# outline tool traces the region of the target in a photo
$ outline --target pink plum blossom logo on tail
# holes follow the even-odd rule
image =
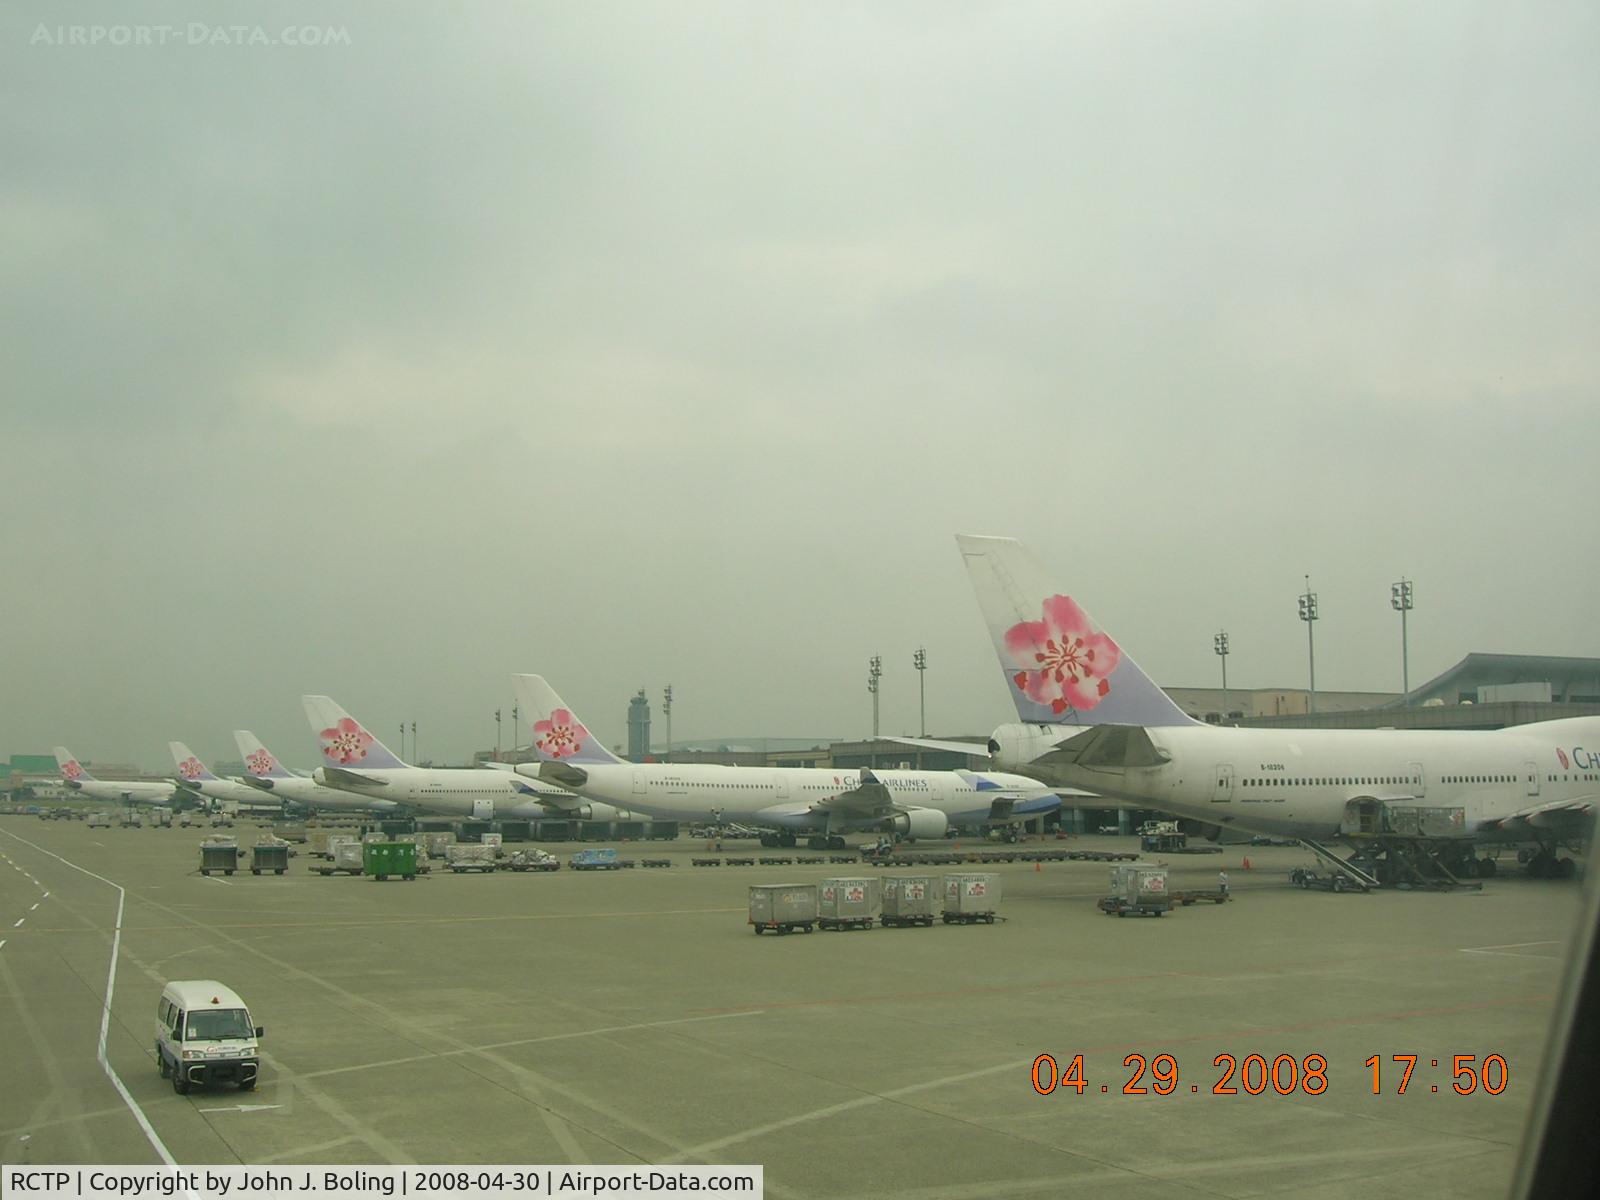
[[[1568,757],[1562,748],[1556,748],[1556,754],[1560,763],[1562,770],[1565,771],[1569,769],[1569,762]]]
[[[549,718],[534,723],[533,730],[537,738],[535,744],[539,752],[556,761],[577,754],[582,748],[585,740],[589,735],[588,730],[574,718],[572,713],[563,707],[553,710]]]
[[[196,758],[192,756],[178,764],[178,771],[185,779],[193,781],[201,775],[203,770],[202,766]]]
[[[323,729],[320,734],[323,755],[330,761],[339,765],[347,766],[366,757],[368,749],[375,739],[352,718],[347,716],[340,719],[335,726]]]
[[[1044,601],[1041,620],[1020,622],[1005,633],[1005,647],[1019,670],[1010,676],[1014,685],[1034,702],[1060,714],[1069,708],[1083,711],[1095,708],[1110,691],[1109,677],[1120,663],[1121,651],[1110,637],[1094,629],[1086,613],[1069,597],[1057,594]]]
[[[61,767],[61,771],[64,777],[70,781],[76,781],[82,776],[83,770],[79,763],[75,760],[69,760]]]
[[[251,773],[258,776],[265,776],[270,774],[274,766],[274,761],[271,755],[264,748],[249,755],[246,759],[247,766]]]

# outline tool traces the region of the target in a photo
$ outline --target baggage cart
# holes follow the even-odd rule
[[[457,874],[472,871],[487,873],[493,872],[497,865],[494,855],[494,847],[475,843],[458,843],[449,845],[446,849],[446,864],[449,870]]]
[[[344,836],[330,839],[329,848],[330,864],[314,868],[325,877],[338,873],[361,875],[363,867],[363,843],[355,838]]]
[[[953,873],[944,875],[942,921],[946,924],[994,923],[1001,897],[1001,879],[996,873]]]
[[[214,870],[230,876],[235,873],[239,853],[237,843],[231,839],[217,838],[209,838],[200,845],[200,873],[204,876],[209,876]]]
[[[95,812],[88,817],[87,824],[88,828],[94,829],[99,828],[110,828],[112,825],[111,817],[107,814],[102,812]]]
[[[881,897],[878,878],[870,877],[842,877],[823,880],[818,887],[818,928],[829,930],[870,929],[880,911]]]
[[[306,826],[302,824],[294,824],[279,822],[273,825],[273,833],[275,837],[288,842],[294,842],[303,844],[308,841],[308,834]]]
[[[886,927],[931,926],[934,922],[934,905],[939,890],[932,876],[892,876],[882,879],[881,924]]]
[[[280,875],[284,874],[288,867],[289,843],[285,840],[268,838],[258,841],[252,848],[251,873],[258,876],[268,871]]]
[[[456,843],[456,834],[452,831],[428,831],[418,835],[420,847],[419,856],[424,853],[430,858],[446,858],[447,847]]]
[[[581,850],[572,855],[570,866],[573,871],[603,870],[615,870],[621,867],[616,850],[611,848]]]
[[[362,874],[380,882],[385,881],[391,876],[397,876],[406,881],[413,881],[417,873],[416,845],[410,842],[392,841],[364,841],[362,845]]]
[[[1115,866],[1111,868],[1111,895],[1103,898],[1098,905],[1104,914],[1124,917],[1130,914],[1160,917],[1170,910],[1172,901],[1168,884],[1168,868],[1143,864]]]
[[[748,921],[758,936],[769,931],[784,935],[797,929],[810,933],[819,920],[819,898],[817,884],[762,884],[749,886],[749,912]]]
[[[152,811],[152,826],[159,828],[171,828],[173,824],[173,815],[170,809],[163,808]]]
[[[510,853],[500,864],[500,868],[520,872],[548,872],[560,870],[561,865],[560,860],[547,852],[536,848],[521,848]]]

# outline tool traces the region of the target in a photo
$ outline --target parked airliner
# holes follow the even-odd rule
[[[238,780],[218,777],[182,742],[173,741],[168,744],[177,772],[175,782],[184,790],[213,800],[250,805],[260,805],[264,798],[259,791]]]
[[[597,804],[557,785],[523,777],[511,771],[464,768],[432,768],[412,766],[403,761],[328,696],[302,696],[303,707],[316,737],[324,764],[312,773],[317,783],[371,798],[385,799],[437,813],[468,816],[476,820],[561,818],[572,820],[626,820],[630,814],[606,804]]]
[[[844,833],[871,831],[926,838],[941,837],[954,825],[1012,824],[1059,809],[1060,797],[1030,777],[990,772],[907,770],[734,767],[710,764],[627,763],[608,751],[587,729],[540,675],[515,675],[513,680],[521,711],[530,717],[533,743],[541,761],[518,765],[518,772],[657,817],[691,821],[731,822],[773,831],[765,843],[794,846],[797,834],[808,834],[813,848],[844,848]]]
[[[234,738],[247,772],[246,782],[253,788],[290,803],[313,809],[331,811],[392,812],[399,807],[394,800],[373,798],[319,784],[314,778],[297,775],[285,768],[253,733],[243,730],[234,730]]]
[[[1439,858],[1457,869],[1493,874],[1494,858],[1474,859],[1472,846],[1537,845],[1528,868],[1536,876],[1573,874],[1572,859],[1557,857],[1557,847],[1577,848],[1592,835],[1600,786],[1600,718],[1563,719],[1488,731],[1336,730],[1217,727],[1194,721],[1177,706],[1071,596],[1049,587],[1037,562],[1013,539],[960,535],[958,541],[1021,722],[998,728],[988,746],[1000,766],[1179,815],[1213,838],[1232,830],[1315,841],[1418,831],[1438,837]]]
[[[82,766],[66,747],[56,746],[54,751],[63,780],[68,788],[95,799],[126,803],[144,803],[164,805],[171,800],[177,789],[171,782],[143,782],[98,780]]]

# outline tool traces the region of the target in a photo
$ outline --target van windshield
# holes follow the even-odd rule
[[[249,1038],[253,1036],[248,1014],[244,1009],[208,1009],[191,1012],[186,1019],[184,1040],[188,1041],[239,1038]]]

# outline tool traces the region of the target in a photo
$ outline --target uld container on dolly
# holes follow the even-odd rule
[[[1125,917],[1130,914],[1160,917],[1170,910],[1172,901],[1168,886],[1168,869],[1163,867],[1140,864],[1116,866],[1111,869],[1112,894],[1102,899],[1098,905],[1105,914]]]
[[[257,842],[252,849],[251,873],[255,875],[260,875],[266,872],[282,875],[288,869],[289,842],[269,837]]]
[[[200,874],[207,876],[216,871],[230,876],[234,874],[237,867],[239,850],[235,841],[224,839],[209,839],[200,845]]]
[[[899,876],[883,878],[882,883],[882,906],[880,922],[884,927],[931,926],[934,922],[934,904],[939,891],[932,876]]]
[[[994,873],[953,873],[944,875],[942,921],[946,924],[994,923],[1001,897],[1000,877]]]
[[[818,927],[827,930],[870,929],[879,913],[881,896],[878,879],[874,877],[824,879],[818,888]]]
[[[811,932],[819,917],[818,887],[814,884],[762,884],[749,887],[749,922],[758,936],[769,931],[784,934],[799,929],[807,933]]]
[[[408,842],[373,841],[362,844],[362,874],[381,882],[393,875],[407,881],[414,880],[417,873],[416,844]]]

